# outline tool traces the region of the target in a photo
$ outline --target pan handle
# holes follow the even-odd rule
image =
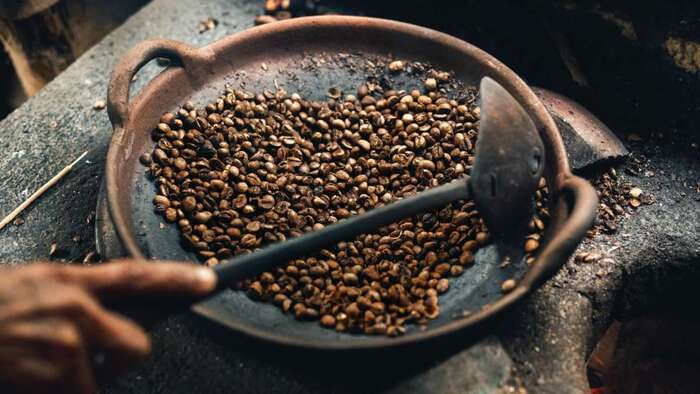
[[[130,84],[134,75],[146,64],[155,58],[164,57],[181,66],[191,78],[209,71],[209,66],[214,56],[213,51],[206,47],[198,49],[177,41],[162,39],[153,39],[142,42],[130,50],[115,67],[108,87],[107,98],[107,107],[110,120],[114,128],[121,128],[129,119],[129,96]]]
[[[547,243],[545,247],[537,257],[533,266],[518,285],[531,289],[536,288],[554,275],[573,253],[586,233],[592,227],[598,207],[598,198],[595,190],[589,182],[582,178],[575,176],[570,176],[564,181],[561,194],[556,207],[560,214],[555,216],[562,218],[563,223],[560,228]]]

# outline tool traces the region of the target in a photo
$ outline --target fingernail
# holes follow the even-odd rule
[[[203,267],[197,267],[194,274],[196,279],[203,288],[207,290],[211,290],[216,287],[217,277],[213,270]]]

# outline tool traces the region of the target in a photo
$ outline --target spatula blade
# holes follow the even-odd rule
[[[480,90],[481,110],[480,128],[476,146],[476,156],[470,182],[477,208],[485,220],[490,232],[508,241],[524,236],[523,227],[532,218],[534,194],[543,172],[545,156],[543,143],[532,120],[524,109],[512,95],[493,79],[486,77],[481,80]]]

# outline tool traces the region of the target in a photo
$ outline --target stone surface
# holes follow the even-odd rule
[[[677,301],[698,277],[697,263],[700,259],[700,205],[698,149],[684,135],[696,133],[671,126],[664,128],[638,120],[628,125],[629,114],[616,117],[616,101],[591,100],[588,91],[574,97],[585,105],[607,106],[601,118],[615,130],[644,136],[641,142],[629,143],[634,156],[644,160],[646,168],[638,175],[622,173],[624,178],[656,198],[654,205],[644,205],[623,220],[615,236],[600,236],[582,245],[582,250],[596,251],[608,257],[592,264],[568,263],[555,278],[499,321],[493,335],[475,344],[455,343],[454,354],[446,357],[426,356],[385,365],[387,377],[354,373],[354,369],[346,366],[340,376],[327,373],[338,362],[331,357],[323,368],[326,355],[283,355],[248,344],[227,341],[225,332],[190,314],[174,318],[153,329],[154,353],[150,360],[118,380],[102,385],[105,393],[168,392],[328,393],[333,392],[513,392],[522,385],[530,392],[586,392],[585,361],[596,340],[612,319],[631,315],[660,303]],[[86,160],[24,213],[22,226],[10,226],[0,232],[0,261],[8,264],[47,259],[50,244],[56,242],[61,259],[79,262],[94,246],[94,212],[105,152],[111,131],[106,112],[93,109],[94,102],[105,97],[107,80],[114,64],[132,45],[151,37],[172,38],[198,47],[251,25],[261,6],[260,2],[237,0],[179,1],[155,0],[83,56],[41,92],[0,123],[0,214],[5,214],[69,162],[86,150],[90,151]],[[486,5],[470,8],[470,24],[456,12],[455,18],[428,12],[425,2],[415,7],[352,10],[358,12],[387,16],[393,11],[398,18],[429,25],[465,38],[495,54],[527,79],[552,90],[575,95],[567,72],[542,27],[529,29],[516,6],[505,2],[503,17],[495,18]],[[214,16],[220,23],[215,29],[199,34],[198,22]],[[688,102],[687,107],[679,108],[679,119],[697,119],[695,104]],[[159,70],[152,64],[140,73],[134,85],[140,86]],[[606,74],[605,82],[627,81],[624,70],[615,69]],[[604,92],[621,88],[601,85],[592,97],[605,98]],[[620,105],[632,107],[637,88]],[[590,81],[599,75],[592,71]]]

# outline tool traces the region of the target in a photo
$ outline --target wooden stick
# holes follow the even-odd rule
[[[0,230],[3,228],[13,220],[25,209],[68,173],[72,170],[72,169],[88,152],[86,151],[70,164],[64,168],[62,170],[36,191],[26,200],[15,209],[0,222]]]

